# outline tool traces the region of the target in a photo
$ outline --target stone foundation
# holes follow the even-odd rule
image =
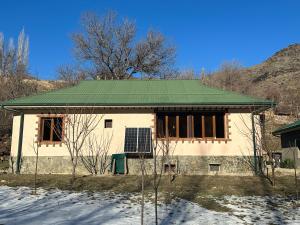
[[[174,169],[176,173],[186,175],[213,175],[217,174],[222,175],[252,175],[253,171],[250,165],[249,161],[249,157],[237,156],[173,156],[171,160],[170,159],[170,164],[172,164],[176,167]],[[140,164],[138,159],[128,159],[128,168],[129,174],[140,174]],[[153,170],[153,159],[146,159],[146,165],[147,173],[150,174]],[[210,171],[210,164],[219,165],[219,171]],[[161,162],[160,158],[158,158],[158,168],[160,168]],[[168,166],[167,162],[163,163]]]
[[[252,175],[253,173],[249,162],[249,156],[248,158],[241,156],[173,156],[169,162],[175,166],[173,168],[176,173],[186,175],[213,175],[217,174],[222,175]],[[72,166],[69,157],[53,156],[52,157],[40,156],[38,166],[38,174],[70,174],[72,170]],[[21,173],[27,174],[34,173],[35,169],[35,156],[30,157],[22,157]],[[140,174],[140,158],[128,158],[127,161],[128,174],[132,175],[136,175]],[[149,159],[145,159],[147,174],[152,174],[153,168],[153,158]],[[88,170],[84,166],[80,161],[77,167],[77,173],[82,175],[89,174]],[[219,165],[218,171],[211,171],[210,164]],[[161,161],[161,157],[158,157],[158,167],[160,170]],[[107,173],[109,173],[110,166]]]

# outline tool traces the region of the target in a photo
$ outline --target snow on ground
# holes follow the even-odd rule
[[[67,224],[111,224],[115,225],[124,224],[128,225],[133,224],[140,224],[140,207],[138,201],[138,196],[131,194],[116,194],[109,192],[94,193],[84,192],[76,193],[74,192],[62,191],[56,189],[48,190],[38,189],[38,195],[31,195],[31,188],[23,187],[14,188],[5,186],[0,186],[0,224],[20,224],[24,225],[29,224],[54,224],[58,225]],[[173,224],[300,224],[300,209],[296,207],[292,200],[279,197],[246,197],[226,196],[223,198],[216,199],[217,202],[233,210],[232,212],[226,213],[215,212],[204,208],[194,203],[180,199],[175,199],[170,205],[160,204],[159,209],[159,216],[160,224],[164,225]],[[145,206],[145,224],[153,224],[154,219],[153,206],[152,202],[147,202]]]

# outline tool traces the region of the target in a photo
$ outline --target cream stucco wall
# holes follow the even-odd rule
[[[230,129],[229,130],[230,133],[228,142],[208,141],[178,141],[179,142],[172,141],[172,145],[174,150],[174,155],[217,156],[238,156],[253,155],[253,150],[250,130],[251,126],[251,118],[250,113],[241,112],[231,112],[228,116]],[[110,154],[123,152],[124,146],[125,127],[151,127],[154,132],[154,115],[152,111],[146,111],[124,110],[121,112],[99,112],[99,118],[103,116],[99,125],[94,132],[97,135],[103,135],[107,137],[112,136],[112,140],[109,152]],[[35,156],[33,144],[36,139],[38,122],[37,114],[41,112],[29,112],[25,114],[24,123],[24,130],[22,150],[22,156]],[[51,145],[42,145],[39,149],[39,156],[70,156],[65,145],[60,146],[56,144],[55,146]],[[12,143],[11,152],[11,156],[17,156],[20,117],[15,115],[13,125]],[[113,119],[113,128],[104,128],[104,119]]]

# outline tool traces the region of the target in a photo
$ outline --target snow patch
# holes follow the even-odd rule
[[[72,224],[112,224],[116,225],[131,224],[140,224],[140,215],[139,194],[115,194],[111,192],[92,193],[86,192],[72,192],[55,189],[50,190],[38,189],[38,195],[32,195],[32,189],[25,187],[20,187],[16,188],[4,186],[0,186],[0,224],[20,224],[24,225],[29,224],[36,225],[53,224],[61,225]],[[278,197],[247,197],[225,196],[223,199],[214,199],[219,203],[232,209],[232,212],[228,213],[215,212],[204,208],[195,203],[180,199],[173,200],[170,205],[160,204],[158,209],[159,213],[159,223],[163,225],[172,224],[183,224],[187,225],[202,224],[300,224],[300,212],[299,207],[294,207],[295,203],[291,200]],[[145,224],[154,224],[154,207],[150,200],[145,203]]]

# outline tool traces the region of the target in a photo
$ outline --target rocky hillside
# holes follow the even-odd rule
[[[248,68],[247,68],[242,72],[248,77],[249,85],[249,93],[256,96],[270,99],[274,99],[278,104],[277,109],[278,113],[290,114],[291,112],[299,115],[300,111],[300,44],[294,44],[277,52],[272,56],[262,63],[258,65]]]
[[[299,117],[300,115],[300,44],[294,44],[277,52],[272,56],[260,64],[248,68],[244,68],[234,62],[233,63],[225,64],[217,71],[206,77],[203,81],[208,85],[229,90],[238,92],[252,96],[274,100],[277,104],[276,111],[280,114],[287,114]]]

